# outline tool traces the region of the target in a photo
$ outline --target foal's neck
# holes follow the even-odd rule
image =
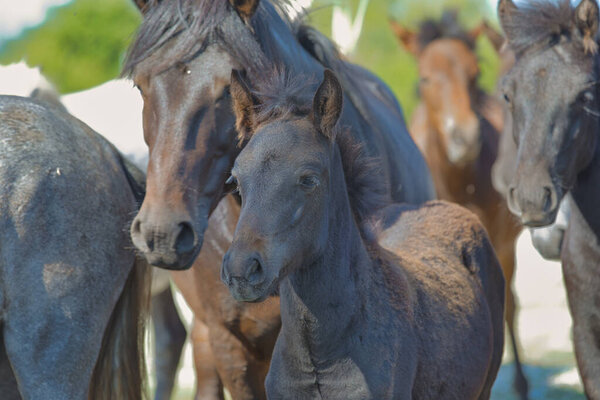
[[[365,293],[371,285],[372,275],[372,262],[367,251],[351,211],[345,185],[343,190],[332,190],[332,195],[336,197],[329,206],[330,213],[329,240],[324,254],[311,265],[305,265],[282,282],[280,288],[282,315],[282,331],[293,337],[304,339],[300,343],[307,343],[310,353],[321,354],[325,351],[331,352],[332,348],[342,347],[348,326],[356,327],[362,319],[361,311],[365,308]]]

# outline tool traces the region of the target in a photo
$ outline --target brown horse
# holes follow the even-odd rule
[[[498,151],[499,133],[502,129],[503,106],[494,98],[485,94],[477,85],[479,69],[474,49],[475,40],[480,33],[489,33],[489,27],[482,25],[469,32],[462,31],[457,22],[455,13],[446,12],[439,23],[431,21],[424,22],[417,34],[392,21],[392,27],[399,40],[418,60],[420,80],[419,87],[421,101],[414,114],[411,126],[411,134],[425,156],[432,173],[438,196],[442,199],[461,204],[477,214],[486,228],[500,261],[506,280],[506,316],[515,362],[515,376],[514,387],[522,399],[527,399],[527,381],[523,373],[519,355],[515,323],[516,313],[515,297],[512,288],[515,264],[515,241],[522,228],[509,211],[503,198],[492,186],[491,169]]]
[[[264,301],[277,289],[281,297],[282,329],[278,338],[266,384],[269,399],[488,399],[501,362],[503,345],[504,278],[488,237],[477,217],[460,206],[435,201],[421,206],[390,206],[379,190],[379,164],[360,153],[350,129],[336,128],[342,107],[342,89],[333,73],[327,70],[318,89],[304,76],[271,80],[250,92],[238,73],[232,75],[231,92],[241,133],[249,141],[236,160],[231,173],[242,198],[242,209],[233,242],[223,261],[222,278],[235,298],[244,301]],[[381,211],[383,232],[377,239],[368,221]]]

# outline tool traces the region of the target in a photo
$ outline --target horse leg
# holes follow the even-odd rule
[[[211,326],[209,333],[210,344],[217,368],[224,385],[229,391],[233,399],[240,400],[251,400],[255,399],[266,400],[266,395],[264,385],[264,381],[268,368],[268,362],[261,362],[251,355],[249,350],[242,341],[243,339],[240,333],[238,336],[224,326]]]
[[[503,272],[505,279],[505,318],[508,328],[514,358],[515,370],[513,385],[514,389],[518,394],[520,399],[524,400],[528,399],[528,383],[523,371],[518,349],[519,347],[517,336],[516,312],[517,306],[513,287],[513,283],[515,263],[515,242],[514,241],[505,245],[499,249],[498,256]]]
[[[574,206],[564,241],[562,256],[562,262],[563,274],[567,291],[569,307],[573,321],[573,341],[579,372],[583,382],[586,395],[590,399],[600,399],[600,290],[600,270],[599,266],[600,254],[600,249],[593,233],[579,212]]]
[[[0,323],[0,392],[3,400],[20,400],[21,398],[16,380],[9,361],[5,349],[2,330],[3,328]]]
[[[157,384],[154,400],[169,400],[174,387],[177,370],[182,351],[187,335],[187,331],[180,318],[174,302],[172,291],[170,285],[165,289],[152,297],[151,304],[152,319],[154,328],[155,348],[155,367]]]
[[[223,386],[217,370],[215,366],[215,362],[209,340],[209,332],[207,326],[195,317],[191,336],[193,347],[194,360],[197,382],[197,387],[195,399],[200,400],[224,400]]]

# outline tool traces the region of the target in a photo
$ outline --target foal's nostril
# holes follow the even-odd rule
[[[180,229],[175,242],[175,249],[177,253],[181,254],[190,252],[194,249],[195,245],[195,233],[190,223],[186,222],[181,222],[179,225]]]

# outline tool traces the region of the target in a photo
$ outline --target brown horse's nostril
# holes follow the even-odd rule
[[[176,239],[175,245],[175,249],[178,254],[183,254],[188,253],[194,250],[196,242],[196,236],[191,224],[188,222],[181,222],[179,225],[180,231]]]

